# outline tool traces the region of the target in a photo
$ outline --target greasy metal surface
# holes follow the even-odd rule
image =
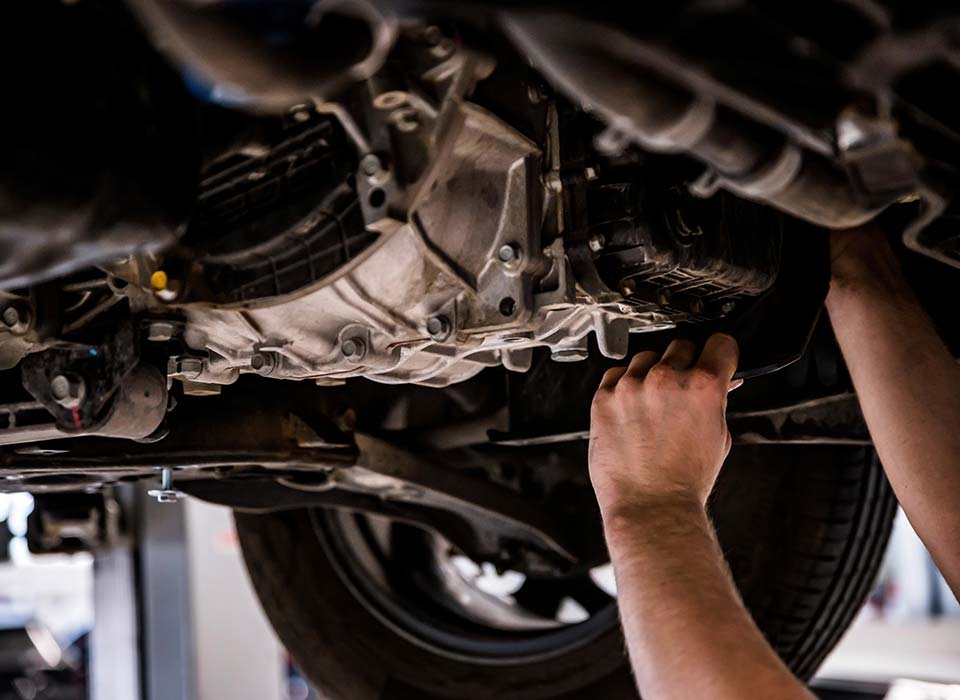
[[[654,311],[637,313],[627,306],[595,303],[577,294],[562,244],[543,251],[539,240],[540,204],[545,192],[539,177],[539,149],[498,119],[473,105],[462,105],[463,121],[448,162],[439,164],[435,186],[417,202],[408,222],[385,218],[370,225],[380,233],[380,241],[313,292],[243,310],[188,307],[185,340],[191,348],[211,352],[200,371],[183,376],[188,380],[219,384],[232,383],[241,372],[259,371],[250,364],[256,354],[271,353],[277,360],[266,376],[291,379],[312,378],[326,383],[360,375],[385,383],[416,383],[440,387],[472,377],[485,367],[503,364],[511,369],[524,370],[533,347],[546,346],[556,351],[583,351],[588,333],[597,332],[601,351],[615,359],[625,356],[629,331],[669,328],[669,318]],[[555,268],[556,288],[534,294],[534,272]],[[448,336],[439,339],[427,329],[430,320],[440,317],[451,327]],[[500,253],[506,246],[513,254]]]

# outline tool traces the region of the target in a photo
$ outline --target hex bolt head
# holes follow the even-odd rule
[[[669,306],[672,300],[672,293],[667,289],[662,289],[657,292],[657,303],[661,306]]]
[[[602,234],[598,234],[593,236],[589,239],[588,244],[590,250],[595,253],[600,252],[605,246],[605,239]]]
[[[522,253],[520,249],[517,245],[511,243],[502,245],[498,250],[497,255],[499,261],[507,265],[514,265],[520,260]]]
[[[732,300],[728,300],[722,304],[721,309],[722,313],[727,314],[731,313],[736,307],[736,302]]]
[[[437,315],[428,319],[426,327],[428,333],[432,339],[438,342],[442,342],[446,340],[450,337],[452,330],[452,326],[448,318],[442,315]]]
[[[153,321],[148,327],[147,340],[153,342],[165,342],[171,340],[176,333],[176,328],[173,323],[166,321]]]
[[[341,351],[344,357],[352,361],[358,361],[362,359],[366,352],[366,345],[363,339],[359,337],[345,338],[341,343]]]
[[[179,360],[176,365],[177,373],[191,378],[195,378],[199,376],[203,369],[203,359],[187,357]]]
[[[86,386],[84,381],[80,376],[61,374],[52,378],[50,382],[50,390],[53,400],[59,405],[65,408],[72,409],[77,408],[84,399],[86,392]]]
[[[621,294],[626,297],[632,296],[637,290],[637,286],[635,280],[631,279],[627,279],[621,282],[620,288]]]
[[[250,359],[250,367],[262,375],[268,375],[273,372],[277,365],[277,359],[274,353],[266,352],[255,352]]]
[[[700,314],[704,312],[705,306],[703,299],[695,298],[690,301],[689,306],[690,311],[695,314]]]
[[[378,156],[372,153],[369,153],[360,160],[359,166],[362,173],[367,176],[374,176],[382,170],[382,165]]]

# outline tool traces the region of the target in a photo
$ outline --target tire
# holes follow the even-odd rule
[[[494,660],[456,656],[427,646],[373,611],[332,552],[324,513],[303,510],[262,515],[236,514],[238,532],[251,580],[279,637],[317,687],[331,700],[392,700],[590,698],[628,699],[637,697],[618,627],[614,624],[578,645],[538,657]],[[744,601],[771,644],[799,677],[808,679],[845,630],[864,601],[881,563],[897,503],[871,449],[843,446],[752,446],[734,448],[711,499],[711,511],[721,543]]]

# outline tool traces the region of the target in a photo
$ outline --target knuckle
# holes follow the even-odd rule
[[[718,382],[720,378],[718,371],[712,367],[697,366],[690,370],[691,380],[700,385],[710,384]]]
[[[591,406],[593,410],[602,409],[609,401],[613,393],[613,387],[601,387],[595,392]]]
[[[650,369],[647,375],[648,382],[656,386],[662,386],[679,383],[679,373],[671,366],[663,363],[659,363]]]
[[[619,368],[612,368],[605,371],[602,378],[602,384],[605,386],[602,388],[615,384],[619,376],[623,371]]]
[[[618,382],[616,395],[621,396],[634,394],[640,390],[644,382],[643,378],[633,375],[626,375]]]

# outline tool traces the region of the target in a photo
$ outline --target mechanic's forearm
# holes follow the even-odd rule
[[[736,592],[706,514],[698,503],[634,506],[630,510],[605,514],[605,530],[617,580],[620,611],[631,660],[643,698],[692,698],[737,699],[757,697],[789,699],[813,697],[789,672],[753,623]]]
[[[901,274],[896,258],[883,238],[875,237],[868,251],[835,262],[834,275],[827,301],[830,318],[855,386],[872,439],[901,505],[953,590],[960,597],[960,399],[960,368],[951,356]]]

